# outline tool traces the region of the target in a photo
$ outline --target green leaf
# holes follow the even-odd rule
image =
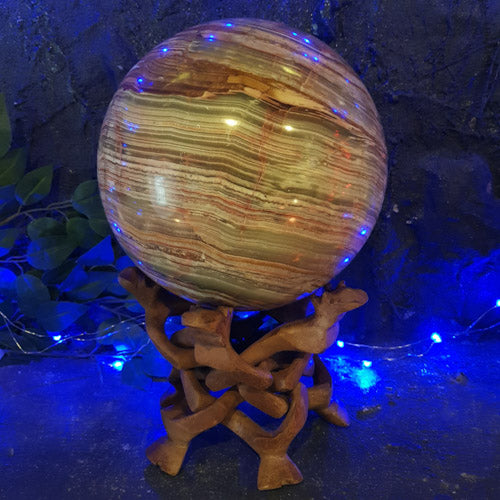
[[[78,263],[80,264],[90,266],[100,266],[113,264],[114,260],[114,254],[111,243],[111,236],[108,236],[80,257],[79,256]]]
[[[78,287],[68,290],[67,295],[73,300],[86,301],[91,300],[99,296],[116,278],[116,273],[112,272],[96,272],[90,271],[87,275],[86,282],[82,283]]]
[[[18,237],[21,231],[19,228],[10,228],[6,229],[0,229],[0,257],[5,255],[9,253],[14,244]]]
[[[18,347],[11,335],[7,330],[3,330],[5,331],[0,331],[0,347],[2,347],[13,350],[18,350]],[[2,305],[0,303],[0,309],[4,314],[8,316],[8,312],[4,312],[2,309]]]
[[[124,297],[128,295],[128,291],[123,288],[119,283],[117,279],[117,274],[115,274],[115,280],[106,288],[106,292],[119,297]]]
[[[4,156],[10,147],[12,138],[11,129],[8,113],[5,101],[5,97],[4,94],[0,94],[0,157]]]
[[[91,228],[88,219],[81,217],[72,217],[66,223],[66,229],[67,233],[78,245],[85,249],[90,249],[101,241],[101,239]]]
[[[134,267],[135,265],[131,259],[126,255],[119,257],[116,261],[115,266],[118,271],[122,271],[124,269],[128,267]]]
[[[47,236],[64,235],[66,234],[65,228],[63,224],[56,220],[49,217],[41,217],[43,218],[36,219],[29,223],[27,228],[27,232],[30,238],[30,239],[34,240],[38,238]]]
[[[27,159],[25,148],[19,148],[10,151],[2,158],[0,160],[0,187],[15,184],[21,179],[25,171]]]
[[[56,268],[66,260],[76,247],[75,243],[65,236],[59,235],[54,236],[41,237],[34,240],[29,244],[27,252],[27,258],[30,265],[37,269],[44,270],[48,270]]]
[[[72,199],[72,205],[78,212],[84,214],[90,219],[94,218],[99,219],[105,219],[105,217],[100,198],[99,193],[98,185],[96,180],[90,180],[82,183],[75,189]]]
[[[120,322],[116,319],[107,319],[99,324],[97,331],[98,337],[97,342],[103,345],[113,345],[114,340],[113,339],[115,335],[119,330],[120,325],[114,326]]]
[[[12,318],[16,313],[18,309],[16,301],[8,300],[0,300],[0,311],[9,318]],[[5,324],[4,318],[0,317],[0,331],[4,326],[4,322]]]
[[[70,302],[56,301],[51,301],[43,304],[43,307],[39,307],[38,315],[36,319],[47,332],[58,332],[65,329],[78,320],[81,316],[87,312],[87,307],[82,304]]]
[[[104,218],[105,219],[92,218],[89,222],[91,227],[94,232],[103,237],[109,235],[111,231],[110,228],[108,221]]]
[[[14,199],[4,199],[4,204],[0,203],[0,220],[2,220],[15,214],[16,214],[19,208],[19,205],[17,201],[14,196]]]
[[[104,345],[113,345],[117,351],[135,351],[143,345],[148,342],[148,338],[143,328],[133,322],[125,323],[119,323],[115,320],[107,320],[100,324],[98,331],[105,336],[97,340],[98,342]]]
[[[16,188],[16,199],[23,205],[30,205],[38,202],[50,193],[53,175],[53,168],[50,164],[31,171],[24,175],[17,185]]]
[[[50,294],[48,289],[39,278],[28,274],[22,274],[16,278],[15,285],[17,293],[19,306],[22,312],[29,317],[36,318],[38,313],[38,309],[40,305],[50,301]]]
[[[13,298],[15,295],[15,288],[16,274],[9,269],[8,268],[0,267],[0,298]]]
[[[0,187],[0,210],[2,210],[8,203],[12,203],[12,202],[17,200],[15,200],[15,185],[7,185],[9,186]],[[16,201],[16,204],[18,207],[17,203]]]
[[[84,270],[82,266],[76,265],[63,281],[58,287],[61,292],[68,292],[83,286],[88,282],[88,274]]]
[[[53,269],[44,272],[41,278],[43,282],[47,285],[58,285],[65,280],[75,266],[75,262],[72,260],[68,260],[59,266]]]

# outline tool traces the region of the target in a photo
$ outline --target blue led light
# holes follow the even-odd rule
[[[138,83],[141,84],[143,83],[144,79],[142,77],[138,77],[137,80]]]
[[[122,147],[125,148],[127,148],[128,145],[126,143],[122,143]]]
[[[359,104],[358,103],[354,103],[355,107],[358,108],[359,108]]]
[[[347,79],[345,79],[346,83],[350,83],[349,79],[345,78]]]
[[[121,231],[121,230],[116,222],[113,222],[113,226],[118,233],[122,232]]]
[[[166,47],[164,47],[161,49],[163,53],[169,52],[167,51],[170,50]]]
[[[307,53],[303,53],[303,56],[307,58],[308,56],[308,54]]]
[[[315,313],[315,309],[313,303],[311,302],[310,301],[307,305],[305,313],[306,317],[308,317],[314,314]]]
[[[297,33],[296,32],[292,32],[293,37],[294,36],[297,36]]]
[[[244,311],[242,312],[236,312],[235,314],[238,318],[242,319],[246,319],[257,314],[258,314],[259,311]]]
[[[212,42],[213,41],[215,40],[215,36],[213,34],[209,34],[211,35],[208,35],[208,41]]]
[[[362,228],[360,232],[360,236],[361,235],[363,236],[367,234],[367,230],[366,228]]]
[[[348,263],[350,261],[350,257],[346,257],[343,261],[344,263]]]
[[[440,335],[436,332],[433,332],[431,336],[431,340],[435,343],[441,343],[442,341],[442,339]]]
[[[120,371],[123,369],[124,362],[120,360],[117,360],[110,364],[115,370]]]
[[[500,307],[500,299],[497,300],[495,305],[497,306],[495,307]]]
[[[308,44],[311,43],[309,39],[307,38],[302,39],[304,40],[304,42]]]
[[[57,342],[61,340],[62,336],[60,335],[56,335],[52,337],[53,340]]]
[[[344,341],[340,340],[337,340],[336,344],[339,348],[343,348],[345,346]]]
[[[232,23],[226,23],[225,26],[230,27],[234,26],[233,25]]]
[[[138,263],[139,265],[143,265],[143,262],[139,260]]]
[[[362,363],[364,367],[368,368],[372,366],[372,361],[367,360],[363,360]]]
[[[317,62],[318,60],[319,62],[319,58],[317,56],[313,56],[313,60]]]

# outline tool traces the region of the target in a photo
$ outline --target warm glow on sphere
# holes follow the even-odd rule
[[[106,214],[118,241],[135,263],[152,279],[174,293],[202,304],[222,304],[248,309],[266,309],[285,304],[329,281],[350,262],[369,236],[381,207],[387,178],[386,153],[383,133],[373,101],[360,80],[338,54],[314,37],[275,23],[250,19],[230,19],[193,27],[158,45],[131,69],[115,94],[102,126],[98,157],[98,179]]]

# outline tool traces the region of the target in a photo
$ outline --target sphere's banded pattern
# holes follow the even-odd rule
[[[170,291],[199,303],[223,304],[243,308],[265,309],[282,305],[324,284],[346,266],[367,239],[379,213],[386,184],[386,150],[377,112],[368,92],[349,66],[332,49],[313,37],[267,21],[244,19],[218,21],[188,29],[156,47],[130,70],[113,98],[102,128],[98,157],[98,178],[106,214],[122,247],[147,275]]]

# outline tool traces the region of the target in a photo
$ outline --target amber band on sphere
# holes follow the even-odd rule
[[[387,179],[386,148],[378,115],[370,95],[355,73],[335,51],[314,37],[273,22],[250,19],[231,19],[195,26],[158,45],[129,71],[111,102],[102,127],[98,155],[98,179],[106,215],[121,246],[146,275],[170,291],[197,303],[226,305],[244,309],[265,309],[284,305],[328,282],[350,262],[369,236],[381,208]]]

